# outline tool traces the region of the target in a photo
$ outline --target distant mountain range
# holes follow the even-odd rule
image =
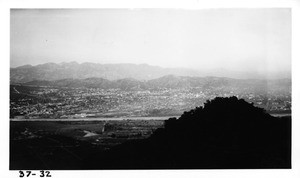
[[[101,78],[72,79],[66,79],[50,81],[44,80],[36,80],[24,83],[22,85],[41,86],[68,87],[75,88],[85,87],[88,88],[113,89],[130,90],[142,90],[166,88],[173,89],[193,88],[198,87],[202,89],[209,89],[226,91],[230,91],[234,90],[241,91],[245,90],[254,92],[275,91],[279,91],[290,92],[291,88],[291,79],[264,80],[254,79],[236,79],[220,77],[195,77],[181,76],[167,75],[162,77],[145,81],[140,81],[132,78],[128,78],[115,80],[109,80]]]
[[[70,62],[68,63],[47,63],[34,66],[30,65],[26,65],[14,68],[10,68],[10,79],[11,83],[24,83],[33,81],[37,80],[56,81],[54,80],[70,79],[79,80],[83,79],[100,78],[110,80],[114,80],[130,78],[143,81],[144,80],[150,80],[169,75],[181,76],[200,77],[211,76],[220,77],[226,77],[240,79],[259,79],[267,77],[260,74],[245,72],[237,72],[220,69],[203,71],[191,69],[183,68],[165,68],[143,64],[108,64],[88,63],[84,63],[80,64],[76,62]],[[267,76],[270,78],[290,78],[290,73],[278,73]]]

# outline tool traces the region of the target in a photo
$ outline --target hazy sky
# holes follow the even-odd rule
[[[29,64],[34,65],[49,62],[59,63],[72,61],[83,62],[110,63],[145,63],[165,67],[183,67],[203,69],[222,68],[231,70],[260,72],[265,71],[290,71],[291,65],[291,14],[290,9],[216,9],[194,10],[166,9],[92,9],[35,10],[31,9],[23,10],[11,10],[11,67]]]

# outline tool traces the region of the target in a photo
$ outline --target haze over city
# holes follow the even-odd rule
[[[269,9],[204,9],[200,10],[166,9],[12,9],[10,25],[9,114],[9,170],[61,170],[150,169],[291,169],[291,146],[292,90],[291,67],[291,8],[271,8]],[[21,178],[24,172],[19,171]]]
[[[34,65],[52,62],[57,63],[75,61],[80,63],[87,62],[106,64],[111,63],[123,63],[146,64],[170,68],[177,67],[208,70],[221,68],[226,70],[265,73],[273,72],[290,72],[291,66],[291,14],[290,9],[209,9],[203,10],[145,9],[101,9],[87,10],[79,9],[57,10],[11,9],[11,67],[16,67],[28,64]]]

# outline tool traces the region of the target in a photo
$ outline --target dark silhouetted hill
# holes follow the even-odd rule
[[[83,164],[89,169],[179,169],[196,169],[241,168],[245,169],[252,168],[291,168],[291,121],[290,117],[282,118],[273,117],[266,113],[263,109],[255,107],[251,104],[243,100],[235,97],[223,98],[218,97],[205,103],[204,107],[199,107],[183,114],[179,119],[171,118],[165,122],[165,127],[160,129],[156,130],[152,136],[145,140],[133,141],[118,146],[103,154],[94,154]]]

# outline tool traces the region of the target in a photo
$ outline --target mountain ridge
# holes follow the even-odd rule
[[[95,77],[102,78],[110,80],[114,80],[126,78],[133,78],[139,80],[149,80],[157,78],[168,75],[182,76],[199,77],[212,76],[221,77],[225,77],[241,79],[247,79],[252,78],[256,79],[263,78],[267,77],[257,73],[231,71],[222,69],[216,70],[206,70],[208,71],[183,68],[166,68],[144,64],[133,64],[129,63],[111,64],[105,64],[85,62],[80,64],[76,62],[63,62],[58,64],[56,63],[49,63],[41,64],[34,66],[30,65],[26,65],[13,68],[10,68],[10,81],[13,83],[24,83],[36,80],[46,80],[51,81],[63,79],[67,78],[82,79]],[[275,74],[281,76],[279,77],[274,76],[269,78],[290,78],[290,73],[284,73],[280,74]]]
[[[166,88],[175,89],[192,88],[213,89],[230,90],[235,89],[239,90],[248,89],[253,89],[254,91],[271,90],[282,90],[289,91],[291,88],[291,80],[289,79],[266,80],[260,79],[235,79],[223,77],[199,77],[181,76],[167,75],[159,78],[144,81],[139,80],[132,78],[127,78],[114,80],[110,80],[102,78],[98,78],[94,77],[83,79],[77,79],[69,78],[58,80],[51,81],[43,80],[36,80],[24,83],[21,85],[42,86],[62,87],[81,88],[88,88],[111,89],[133,90],[138,89],[155,89]]]

